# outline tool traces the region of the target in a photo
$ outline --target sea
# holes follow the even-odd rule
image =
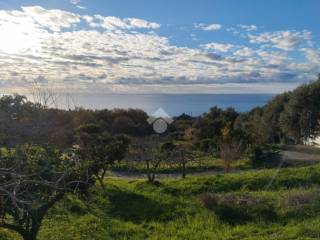
[[[142,109],[150,115],[160,109],[164,110],[170,117],[178,116],[184,113],[193,116],[198,116],[206,112],[208,112],[211,107],[217,106],[223,109],[231,107],[240,112],[250,111],[253,107],[262,106],[272,99],[273,94],[104,94],[100,93],[96,94],[84,93],[80,94],[71,94],[59,97],[59,105],[63,108],[73,108],[76,106],[91,109],[114,109],[118,108],[127,109],[131,108],[136,109]]]

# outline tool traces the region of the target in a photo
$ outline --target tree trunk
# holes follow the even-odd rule
[[[186,177],[186,163],[184,160],[182,163],[182,178],[185,179]]]
[[[38,233],[29,233],[27,234],[26,234],[22,236],[24,240],[36,240],[37,234]]]
[[[152,180],[151,178],[152,182],[153,183],[154,183],[155,177],[155,172],[153,172],[152,175]]]
[[[97,177],[98,180],[101,187],[104,192],[105,190],[105,185],[103,179],[101,177]]]
[[[147,173],[148,178],[148,182],[153,183],[154,183],[155,177],[155,173],[150,171],[150,172]]]
[[[40,227],[41,226],[35,223],[31,224],[33,225],[31,229],[27,231],[23,234],[22,235],[24,240],[35,240],[37,239],[37,235],[39,231]]]
[[[147,174],[148,182],[152,182],[150,169],[150,165],[149,160],[146,160]]]
[[[153,179],[152,174],[148,172],[147,174],[148,178],[148,182],[153,183]]]

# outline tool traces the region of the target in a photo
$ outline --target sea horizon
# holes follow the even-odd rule
[[[59,108],[70,109],[77,107],[96,110],[107,109],[141,109],[150,115],[161,108],[171,116],[175,117],[184,113],[193,116],[198,116],[209,111],[211,107],[217,106],[224,109],[231,107],[240,112],[246,112],[256,107],[262,106],[272,99],[275,94],[269,93],[260,94],[248,93],[215,93],[211,94],[203,93],[198,93],[194,94],[190,93],[180,93],[176,94],[172,93],[157,93],[155,94],[147,93],[140,94],[132,93],[70,93],[68,94],[62,94],[57,97],[57,104]],[[32,96],[28,95],[28,99],[32,100]]]

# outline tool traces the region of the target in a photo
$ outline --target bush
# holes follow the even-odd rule
[[[227,222],[231,224],[235,224],[242,223],[250,221],[258,221],[256,220],[265,221],[273,221],[278,218],[275,208],[274,204],[270,201],[261,197],[254,197],[246,195],[242,195],[238,196],[237,195],[233,195],[211,194],[205,193],[200,195],[200,200],[206,208],[214,211],[218,215],[220,219]]]
[[[199,142],[199,150],[205,152],[209,152],[216,153],[217,155],[219,147],[219,143],[214,139],[211,139],[207,138],[202,140]]]
[[[249,158],[251,163],[253,167],[257,167],[261,166],[264,162],[265,158],[264,160],[264,155],[263,151],[261,147],[254,147],[250,154]]]
[[[301,217],[316,216],[320,210],[320,190],[316,189],[317,190],[303,190],[295,191],[291,192],[285,196],[281,204],[282,204],[282,210],[284,213],[285,217],[289,218],[292,217]]]
[[[280,146],[277,144],[272,144],[271,146],[271,150],[274,152],[276,152],[280,150]]]

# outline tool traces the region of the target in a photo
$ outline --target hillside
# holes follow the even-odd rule
[[[320,165],[315,166],[277,170],[262,170],[253,172],[228,174],[203,177],[191,177],[184,180],[166,180],[151,186],[142,180],[131,181],[112,178],[105,179],[107,187],[104,195],[98,185],[91,192],[91,198],[88,203],[70,195],[54,207],[45,220],[39,234],[38,240],[80,240],[90,239],[95,240],[118,239],[225,239],[274,239],[278,240],[301,239],[319,239],[320,235],[320,193],[318,189],[320,182]],[[0,240],[20,240],[19,238],[6,231],[1,231]]]

